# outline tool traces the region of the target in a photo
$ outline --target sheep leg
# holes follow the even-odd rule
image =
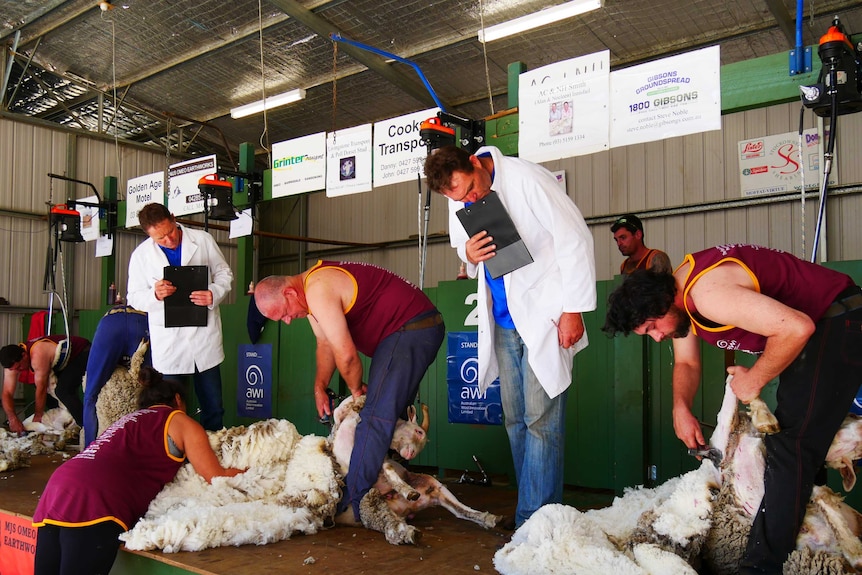
[[[780,431],[780,427],[776,418],[769,409],[765,402],[758,397],[750,401],[749,406],[749,410],[752,423],[757,431],[763,434],[773,434]]]
[[[360,502],[360,519],[364,527],[381,532],[389,543],[394,545],[403,544],[415,544],[420,536],[420,532],[414,527],[406,523],[404,519],[392,512],[387,504],[386,500],[376,488],[371,488]]]
[[[381,473],[390,486],[394,490],[400,495],[409,501],[417,501],[420,497],[420,493],[407,483],[394,465],[392,461],[388,459],[384,461],[381,469]],[[403,471],[405,471],[401,465],[397,466]]]
[[[459,501],[445,485],[436,480],[439,485],[439,493],[438,497],[439,505],[446,509],[458,518],[471,521],[487,529],[495,527],[502,517],[486,512],[481,512],[470,507]]]

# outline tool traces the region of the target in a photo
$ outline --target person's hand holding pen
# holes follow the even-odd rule
[[[175,293],[177,289],[169,280],[153,278],[154,282],[154,295],[158,301],[163,301],[167,297]]]
[[[557,327],[558,335],[558,341],[560,346],[567,349],[575,344],[583,337],[585,330],[581,314],[579,313],[569,313],[563,312],[558,321],[551,320],[553,324]]]

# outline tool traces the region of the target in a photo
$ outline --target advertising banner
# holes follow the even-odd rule
[[[499,380],[495,380],[484,394],[480,393],[478,386],[477,332],[450,332],[447,336],[447,374],[448,396],[448,422],[453,423],[462,423],[502,425],[502,409]]]
[[[272,151],[273,156],[272,177],[272,194],[273,198],[300,194],[324,189],[326,185],[326,132],[321,132],[302,137],[273,144]]]
[[[190,160],[171,165],[168,170],[168,187],[169,191],[167,208],[175,216],[180,216],[204,212],[203,196],[198,187],[198,182],[203,177],[217,172],[216,156],[212,155],[207,157]]]
[[[127,181],[126,200],[126,217],[125,228],[131,228],[139,225],[138,214],[141,208],[150,203],[155,203],[164,204],[164,172],[160,171],[152,174],[132,178]]]
[[[609,50],[548,65],[522,74],[519,81],[519,157],[537,162],[589,154],[609,149],[609,75],[610,71]]]
[[[820,139],[816,127],[803,132],[801,156],[799,148],[799,133],[792,132],[740,141],[738,145],[741,195],[747,197],[795,191],[799,191],[801,187],[801,178],[804,173],[805,190],[819,190],[822,178],[819,162]],[[833,186],[837,183],[837,163],[834,158],[828,184]]]
[[[367,124],[327,134],[327,162],[326,193],[327,197],[333,197],[370,191],[372,187],[372,124]]]
[[[237,412],[238,416],[266,419],[272,417],[272,344],[243,344],[238,346]]]
[[[373,129],[374,152],[373,177],[373,186],[378,187],[408,181],[417,181],[417,175],[423,175],[424,162],[427,155],[427,149],[420,139],[420,123],[436,115],[439,108],[433,108],[375,123]]]
[[[721,129],[720,78],[719,46],[715,46],[615,71],[611,75],[611,147],[617,147],[707,131]]]
[[[37,530],[33,526],[30,518],[0,512],[0,530],[3,534],[0,538],[0,575],[32,575],[34,571],[34,560],[37,537]]]

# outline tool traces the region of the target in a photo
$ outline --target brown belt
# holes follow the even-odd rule
[[[857,309],[862,308],[862,293],[856,293],[834,302],[833,302],[823,315],[822,318],[832,318]]]
[[[438,313],[425,317],[408,323],[402,326],[398,331],[406,331],[424,329],[443,324],[443,319],[441,314]]]

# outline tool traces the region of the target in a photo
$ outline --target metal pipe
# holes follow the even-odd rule
[[[436,104],[442,111],[446,111],[444,106],[437,96],[424,74],[418,66],[418,65],[411,61],[393,54],[368,45],[344,38],[340,33],[330,33],[330,37],[333,41],[342,42],[355,47],[369,51],[378,55],[391,58],[397,61],[411,66],[419,76],[424,85],[434,100]]]

